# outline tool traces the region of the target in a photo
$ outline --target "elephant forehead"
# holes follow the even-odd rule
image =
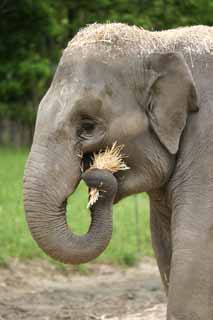
[[[79,31],[73,39],[69,42],[67,47],[64,51],[63,57],[62,61],[68,60],[74,57],[79,57],[82,59],[89,54],[97,57],[101,57],[102,61],[111,62],[120,58],[120,57],[139,56],[141,55],[141,50],[145,52],[149,51],[150,47],[150,42],[148,39],[147,35],[143,37],[144,39],[142,46],[138,45],[141,38],[140,33],[147,33],[149,32],[134,26],[131,27],[123,24],[112,24],[94,25],[94,24]]]
[[[81,44],[84,45],[87,43],[91,43],[91,42],[95,43],[102,42],[114,44],[118,43],[119,39],[128,40],[133,37],[133,39],[136,35],[136,30],[140,32],[140,28],[134,27],[133,28],[121,23],[111,23],[109,24],[94,24],[80,30],[74,38],[69,42],[69,46],[71,47],[76,45],[80,46]]]

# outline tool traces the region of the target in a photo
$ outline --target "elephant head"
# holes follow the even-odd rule
[[[161,51],[160,43],[151,51],[152,38],[150,32],[123,25],[109,24],[91,26],[78,33],[64,52],[49,90],[41,102],[39,107],[33,143],[25,171],[24,180],[24,201],[28,225],[35,240],[44,251],[54,258],[66,263],[80,263],[89,261],[100,254],[105,248],[110,240],[112,228],[111,213],[113,204],[126,196],[140,192],[148,192],[164,185],[169,178],[174,167],[176,155],[189,112],[197,110],[195,88],[191,73],[182,55],[178,53]],[[74,192],[81,178],[85,180],[89,187],[97,187],[102,181],[103,194],[92,208],[92,221],[88,233],[82,236],[75,236],[66,224],[66,201],[69,195]],[[87,165],[92,153],[111,145],[116,141],[123,146],[127,164],[131,170],[119,172],[114,175],[104,170],[90,170],[82,175],[80,169],[82,160]]]

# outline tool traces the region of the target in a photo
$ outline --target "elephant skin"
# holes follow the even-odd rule
[[[66,263],[80,263],[89,261],[99,255],[106,247],[111,238],[112,228],[112,205],[127,196],[141,192],[148,192],[150,200],[150,221],[153,246],[160,272],[168,297],[167,320],[213,320],[213,140],[213,88],[213,27],[201,26],[181,28],[159,32],[152,32],[133,26],[122,24],[94,24],[80,31],[72,40],[64,51],[50,88],[42,100],[38,112],[33,144],[26,166],[24,181],[24,202],[28,224],[34,238],[42,249],[52,257]],[[92,222],[87,234],[80,237],[75,235],[68,228],[66,221],[66,199],[76,188],[81,178],[91,187],[102,187],[101,196],[92,209]],[[88,170],[81,175],[81,160],[87,166],[91,159],[91,154],[112,145],[114,141],[124,145],[124,152],[130,170],[119,172],[114,175],[104,170]]]

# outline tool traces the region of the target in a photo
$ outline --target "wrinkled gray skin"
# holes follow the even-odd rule
[[[24,181],[24,200],[28,224],[34,239],[45,252],[54,258],[66,263],[80,263],[89,261],[99,255],[106,247],[111,237],[112,227],[112,204],[129,195],[148,191],[151,207],[151,229],[153,245],[162,279],[168,294],[168,320],[213,320],[213,137],[213,58],[211,54],[213,46],[213,29],[209,27],[186,28],[161,32],[151,32],[120,24],[92,25],[79,33],[64,52],[51,86],[41,103],[39,108],[33,144],[26,167]],[[92,209],[92,221],[88,233],[83,236],[76,236],[67,227],[65,214],[67,197],[75,190],[81,178],[91,187],[101,187],[102,195]],[[104,170],[89,170],[82,175],[80,171],[81,155],[85,166],[92,152],[97,151],[111,145],[115,141],[125,145],[124,152],[128,157],[126,161],[131,170],[116,173],[115,176]]]

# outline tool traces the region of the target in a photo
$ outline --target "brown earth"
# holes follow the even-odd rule
[[[153,259],[146,258],[136,267],[125,269],[113,266],[98,264],[94,264],[88,265],[88,274],[83,275],[71,268],[65,271],[60,270],[56,267],[44,261],[34,261],[24,262],[13,261],[6,267],[0,267],[0,320],[121,320],[165,320],[165,298],[157,268]]]

